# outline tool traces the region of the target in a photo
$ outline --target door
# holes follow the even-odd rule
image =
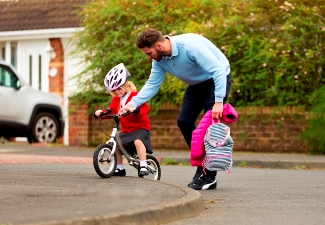
[[[21,42],[21,49],[20,53],[21,53],[20,59],[22,60],[18,71],[23,78],[29,85],[35,89],[47,92],[49,91],[49,81],[48,77],[49,63],[49,55],[46,50],[48,43],[48,38],[43,40],[33,40],[25,41]]]
[[[21,89],[17,89],[17,82],[20,82],[18,77],[14,73],[8,66],[0,64],[0,120],[6,121],[10,121],[21,122],[16,118],[20,118],[22,113],[23,113],[26,106],[25,104],[28,102],[26,98],[24,101],[25,96],[23,91]]]

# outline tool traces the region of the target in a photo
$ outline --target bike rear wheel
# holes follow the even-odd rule
[[[100,144],[96,149],[94,152],[93,157],[93,165],[96,172],[99,176],[103,178],[107,178],[111,177],[114,173],[117,165],[116,156],[115,154],[111,156],[112,150],[112,146],[111,146],[107,144]]]
[[[158,161],[154,156],[150,155],[146,155],[147,163],[148,164],[147,168],[149,172],[149,175],[145,176],[143,176],[145,178],[155,180],[160,180],[161,176],[161,170],[160,165]],[[139,175],[140,170],[140,165],[138,168],[138,173]],[[139,177],[143,177],[142,176],[138,175]]]

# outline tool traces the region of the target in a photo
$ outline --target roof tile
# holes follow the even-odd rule
[[[31,30],[38,29],[64,28],[75,27],[79,27],[80,18],[76,14],[78,7],[85,4],[85,0],[0,0],[0,32],[3,31]]]

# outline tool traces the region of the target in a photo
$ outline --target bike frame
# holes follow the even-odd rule
[[[112,151],[110,157],[115,154],[116,148],[117,146],[122,153],[127,159],[129,164],[133,166],[133,162],[140,162],[139,159],[137,159],[131,156],[123,146],[119,136],[118,135],[119,118],[115,115],[111,117],[115,120],[115,122],[110,138],[106,143],[107,144],[111,143],[113,144]]]

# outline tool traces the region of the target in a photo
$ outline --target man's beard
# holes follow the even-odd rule
[[[163,51],[161,51],[157,49],[156,48],[157,57],[153,59],[158,62],[163,58],[161,57],[165,56]]]

